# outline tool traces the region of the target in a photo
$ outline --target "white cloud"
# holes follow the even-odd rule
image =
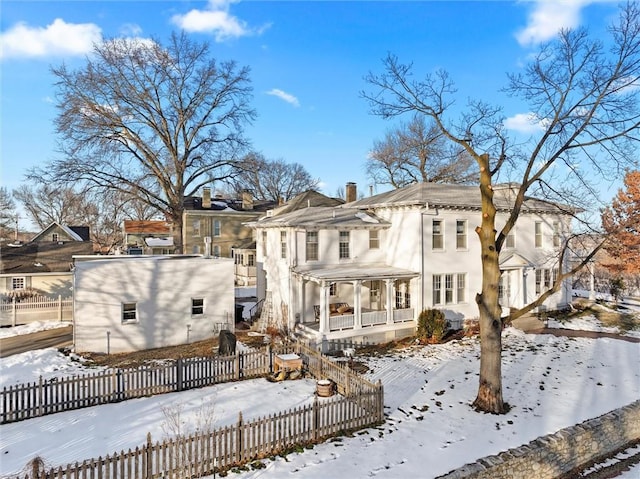
[[[273,89],[265,93],[269,95],[275,96],[296,107],[300,106],[299,100],[295,96],[288,93],[282,90],[278,89]]]
[[[171,20],[182,29],[189,32],[214,33],[216,41],[221,42],[231,38],[236,38],[253,34],[261,34],[267,27],[263,27],[257,30],[249,27],[247,23],[230,14],[229,9],[230,5],[237,0],[209,0],[207,7],[203,10],[194,9],[183,15],[174,15]]]
[[[595,2],[593,0],[538,0],[532,3],[535,5],[529,15],[527,26],[517,32],[516,37],[519,43],[524,46],[531,45],[551,39],[563,28],[574,28],[579,25],[581,14],[581,10],[588,5]]]
[[[530,134],[542,131],[544,128],[545,121],[540,119],[532,113],[520,113],[508,118],[504,122],[504,128],[522,133]]]
[[[0,35],[0,58],[39,57],[81,55],[91,52],[94,45],[102,40],[101,29],[96,25],[91,23],[79,24],[66,23],[63,19],[55,19],[51,24],[45,27],[32,27],[24,23],[18,23]]]

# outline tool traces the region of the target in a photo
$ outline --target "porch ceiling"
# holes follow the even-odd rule
[[[294,268],[293,272],[304,279],[316,282],[331,281],[375,280],[378,279],[410,279],[419,276],[419,273],[410,270],[394,267],[384,264],[351,264],[349,265],[338,265],[326,266],[315,268]]]

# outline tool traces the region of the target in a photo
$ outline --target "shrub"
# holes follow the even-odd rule
[[[441,310],[435,309],[425,309],[420,314],[418,318],[418,326],[417,333],[418,337],[421,341],[433,343],[441,342],[447,330],[447,322],[444,314]]]

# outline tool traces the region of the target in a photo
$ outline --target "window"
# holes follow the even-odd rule
[[[467,249],[467,220],[456,220],[456,245],[457,249]]]
[[[515,228],[512,228],[510,232],[508,234],[506,238],[506,240],[505,247],[511,249],[515,248]]]
[[[553,246],[556,247],[560,247],[561,241],[561,226],[560,222],[555,221],[557,222],[553,222]]]
[[[26,285],[26,278],[24,277],[13,277],[12,280],[12,289],[14,290],[18,290],[25,289]]]
[[[462,303],[466,301],[466,274],[462,273],[457,275],[457,302]]]
[[[53,233],[52,236],[52,241],[54,242],[58,242],[59,240],[59,234],[57,233]]]
[[[137,314],[137,303],[133,302],[127,303],[122,303],[122,324],[138,323]]]
[[[501,276],[499,280],[499,293],[498,291],[500,301],[505,305],[508,305],[511,295],[511,278],[510,271],[505,271]]]
[[[350,242],[350,235],[349,231],[339,231],[339,259],[348,259],[350,256],[349,244]]]
[[[543,243],[542,230],[542,222],[535,222],[535,247],[537,248],[541,248]]]
[[[466,273],[449,273],[447,274],[433,275],[432,279],[433,291],[432,301],[434,305],[445,304],[457,304],[466,302]]]
[[[266,256],[267,252],[267,231],[262,231],[262,255],[265,256]]]
[[[253,254],[250,254],[248,255],[247,266],[254,266],[255,264],[255,259]]]
[[[331,282],[329,288],[329,295],[332,296],[336,296],[337,294],[337,285],[335,282]]]
[[[370,230],[369,233],[369,248],[372,249],[379,249],[379,231],[377,230]]]
[[[398,281],[395,286],[395,308],[398,309],[411,308],[411,300],[409,290],[409,283],[406,281]]]
[[[306,233],[306,261],[318,261],[318,232],[314,231],[310,231]]]
[[[192,225],[193,231],[193,236],[195,237],[199,237],[201,234],[201,224],[200,220],[196,220],[198,219],[194,220],[193,221]]]
[[[216,257],[220,257],[221,255],[221,249],[219,245],[214,245],[213,248],[213,256]]]
[[[193,254],[200,254],[200,246],[198,245],[194,245],[192,250],[193,252]]]
[[[454,282],[453,284],[454,274],[445,274],[445,303],[450,304],[454,302]]]
[[[221,236],[221,222],[218,220],[214,220],[213,225],[213,236],[217,237]]]
[[[432,227],[432,249],[436,250],[440,250],[444,249],[443,233],[442,229],[443,225],[443,220],[433,220]]]
[[[442,304],[442,275],[433,275],[433,304]]]
[[[192,298],[191,303],[191,314],[194,315],[203,315],[204,313],[204,298]]]
[[[287,254],[287,235],[286,231],[281,231],[280,234],[281,257],[281,258],[286,260]]]
[[[536,269],[535,290],[536,295],[540,294],[545,290],[550,289],[550,288],[557,277],[557,269],[552,270],[546,269]]]

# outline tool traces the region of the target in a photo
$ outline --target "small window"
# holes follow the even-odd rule
[[[456,220],[456,249],[467,249],[467,220]]]
[[[370,230],[369,233],[369,248],[372,249],[379,249],[379,231],[377,230]]]
[[[542,222],[535,222],[535,247],[537,248],[541,248],[543,244],[542,227]]]
[[[318,232],[314,231],[310,231],[306,233],[306,261],[318,261]]]
[[[349,231],[339,231],[339,259],[348,259],[350,256],[350,235]]]
[[[217,258],[221,256],[221,250],[219,245],[214,245],[213,248],[213,256]]]
[[[255,266],[255,258],[253,254],[248,254],[247,261],[247,266]]]
[[[221,236],[221,222],[218,220],[214,220],[213,225],[213,236],[217,237]]]
[[[59,234],[57,233],[53,233],[52,236],[52,241],[54,242],[58,242],[59,240]]]
[[[553,246],[556,247],[560,247],[561,243],[561,226],[560,222],[554,222],[553,225]]]
[[[515,228],[512,228],[510,232],[508,234],[506,238],[506,242],[505,244],[506,248],[512,249],[515,248]]]
[[[286,259],[287,255],[287,235],[286,231],[281,231],[280,234],[281,255],[281,259]]]
[[[26,285],[26,281],[25,277],[13,277],[12,280],[12,289],[15,290],[20,290],[25,289]]]
[[[443,220],[433,220],[432,227],[432,249],[436,250],[440,250],[444,249],[443,232],[442,228],[443,226]]]
[[[137,303],[133,302],[128,303],[122,303],[122,324],[138,323],[137,312]]]
[[[198,219],[194,220],[193,221],[192,225],[193,231],[193,236],[195,237],[199,237],[201,234],[201,224],[200,220],[196,220]]]
[[[193,315],[203,315],[204,313],[204,298],[192,298],[191,313]]]
[[[333,283],[330,283],[329,290],[329,295],[332,296],[336,296],[337,294],[337,285],[334,281]]]

